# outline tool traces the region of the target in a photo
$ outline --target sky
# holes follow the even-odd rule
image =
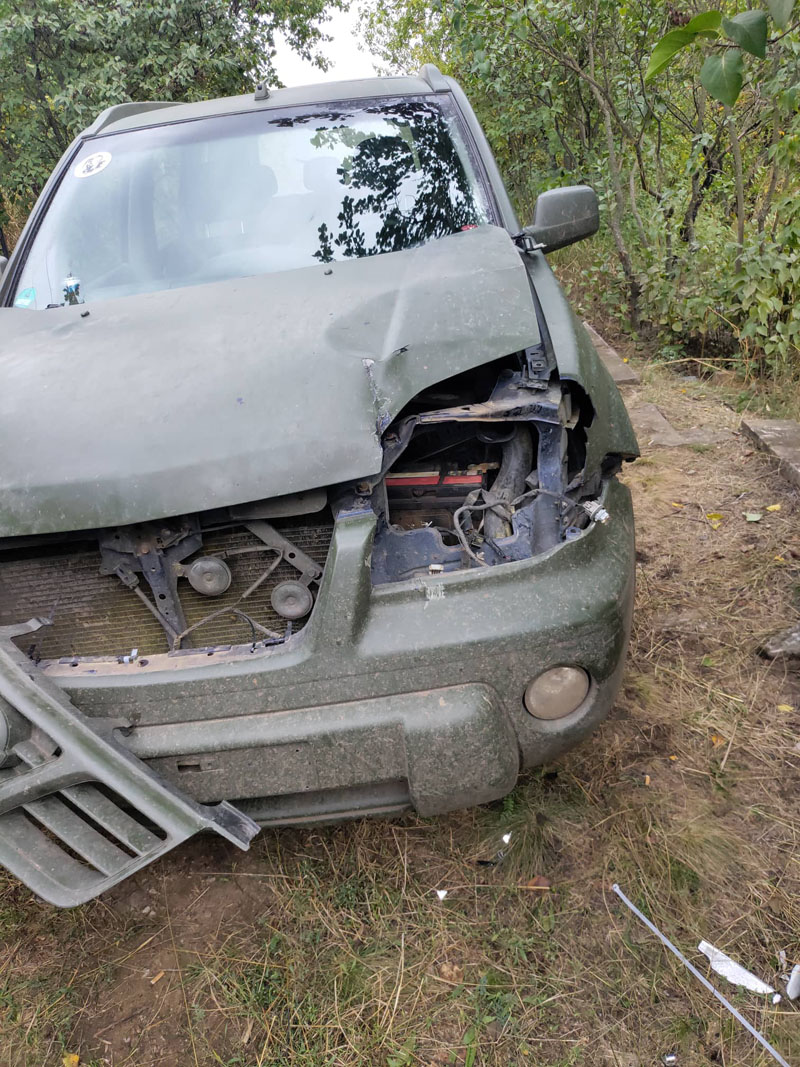
[[[361,50],[364,46],[358,37],[357,25],[358,19],[357,4],[353,3],[349,11],[334,11],[330,19],[323,27],[326,34],[332,37],[332,41],[322,45],[320,50],[332,63],[331,69],[325,73],[294,53],[280,34],[276,39],[277,51],[274,62],[278,75],[287,87],[318,82],[370,77],[375,74],[375,64],[380,62],[367,52]]]

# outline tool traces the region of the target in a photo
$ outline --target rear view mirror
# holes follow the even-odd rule
[[[548,190],[537,197],[532,225],[525,227],[523,232],[540,249],[546,253],[559,249],[596,233],[599,226],[599,211],[597,197],[593,189],[585,184]]]

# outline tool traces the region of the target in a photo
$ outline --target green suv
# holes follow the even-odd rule
[[[521,769],[549,760],[590,733],[608,712],[619,686],[632,613],[634,534],[629,493],[614,476],[638,448],[620,397],[547,265],[544,254],[596,231],[598,202],[586,186],[540,195],[532,226],[520,228],[479,123],[459,86],[428,65],[419,74],[287,89],[190,104],[127,103],[107,109],[69,148],[47,184],[0,280],[0,862],[48,902],[72,906],[95,896],[202,829],[214,830],[244,848],[259,828],[413,809],[426,816],[499,798],[513,787]]]

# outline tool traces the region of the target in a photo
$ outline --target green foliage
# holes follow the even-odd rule
[[[738,14],[731,19],[722,18],[721,27],[725,34],[740,47],[751,54],[762,59],[766,57],[767,31],[767,18],[765,12],[758,10],[748,10]]]
[[[262,77],[273,80],[274,33],[282,30],[296,51],[325,65],[316,48],[324,39],[320,23],[327,8],[341,6],[341,0],[90,0],[29,0],[23,5],[0,0],[0,205],[17,201],[28,208],[55,164],[76,133],[86,126],[107,106],[133,100],[193,100],[242,92]]]
[[[736,295],[731,307],[736,322],[741,324],[740,337],[763,353],[773,372],[777,374],[784,370],[793,353],[800,351],[800,317],[797,313],[797,298],[800,291],[800,202],[795,194],[780,200],[776,205],[775,232],[771,239],[760,243],[754,241],[746,248],[740,269],[733,279]]]
[[[744,68],[740,49],[760,59],[766,58],[768,30],[767,13],[757,9],[743,11],[728,19],[721,11],[713,9],[697,15],[689,21],[684,29],[670,31],[656,44],[645,74],[645,82],[649,82],[664,70],[682,50],[707,39],[711,40],[716,50],[705,57],[700,76],[701,84],[712,97],[728,107],[733,107],[741,91],[744,80]],[[769,6],[776,8],[779,19],[789,19],[792,5],[781,2]],[[739,48],[731,48],[725,41],[725,37]]]
[[[784,29],[788,26],[794,4],[794,0],[767,0],[767,5],[771,15],[776,25],[780,29]]]
[[[710,10],[701,13],[693,17],[687,24],[686,29],[693,33],[702,33],[710,36],[714,36],[718,30],[722,21],[722,13],[716,10]]]
[[[683,48],[693,43],[699,34],[705,34],[708,30],[699,28],[693,30],[691,21],[685,29],[676,29],[669,32],[655,46],[645,73],[645,81],[648,82],[663,71]],[[719,15],[718,11],[707,14]]]
[[[700,81],[710,96],[729,107],[733,107],[742,89],[744,74],[742,55],[738,49],[730,49],[720,53],[709,55],[705,60],[700,72]]]
[[[462,82],[489,137],[523,224],[530,221],[537,193],[562,183],[589,182],[597,190],[606,224],[599,237],[566,253],[571,263],[580,260],[584,285],[611,313],[656,330],[665,346],[680,346],[681,354],[746,360],[747,366],[770,374],[800,364],[798,329],[791,319],[798,292],[795,200],[800,203],[800,34],[788,0],[769,2],[763,11],[740,11],[727,1],[686,15],[657,1],[579,3],[575,0],[531,0],[511,8],[500,0],[438,0],[434,7],[419,0],[373,0],[366,20],[372,48],[393,68],[406,70],[433,60]]]

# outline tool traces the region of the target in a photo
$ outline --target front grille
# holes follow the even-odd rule
[[[122,656],[137,648],[140,656],[169,651],[164,629],[132,590],[125,587],[117,577],[100,575],[100,553],[96,544],[83,542],[0,553],[0,625],[11,625],[35,616],[53,617],[53,624],[16,643],[36,658],[53,659],[76,656]],[[227,557],[232,576],[231,586],[223,596],[209,598],[196,592],[185,579],[179,579],[178,590],[189,627],[222,607],[234,605],[244,591],[262,574],[275,555],[268,550]],[[310,516],[300,525],[274,524],[282,534],[323,568],[334,529],[329,516]],[[298,578],[298,573],[289,563],[281,562],[267,580],[238,607],[260,624],[283,635],[287,622],[275,613],[269,599],[278,582]],[[253,630],[245,620],[224,613],[192,633],[183,646],[201,647],[248,643],[253,639]],[[205,534],[202,551],[187,559],[262,544],[244,527]],[[307,619],[293,622],[294,633],[302,627]],[[152,599],[148,585],[142,578],[140,587]]]
[[[200,831],[213,830],[245,850],[258,829],[257,824],[228,804],[203,806],[156,774],[113,737],[113,729],[101,719],[84,718],[59,686],[35,670],[22,652],[0,638],[0,702],[13,703],[21,721],[31,727],[30,736],[13,744],[14,765],[0,769],[0,863],[46,900],[60,906],[77,906],[123,880]],[[18,633],[26,629],[23,623],[12,629]]]

